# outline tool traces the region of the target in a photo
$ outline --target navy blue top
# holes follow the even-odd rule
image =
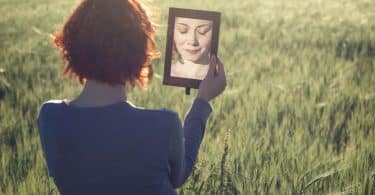
[[[61,100],[51,100],[44,103],[41,108],[38,118],[38,124],[41,141],[49,172],[61,194],[176,194],[174,189],[182,185],[190,174],[195,163],[204,132],[206,122],[212,110],[208,102],[201,99],[195,99],[186,117],[183,128],[176,113],[165,109],[161,110],[151,110],[134,107],[131,103],[124,101],[101,107],[79,107],[71,105]]]

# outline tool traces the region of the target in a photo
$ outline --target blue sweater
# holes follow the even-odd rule
[[[190,174],[195,163],[200,145],[204,134],[206,122],[212,110],[208,102],[200,99],[195,99],[186,117],[183,128],[176,113],[168,110],[151,110],[138,108],[125,101],[101,107],[77,107],[60,100],[50,100],[42,105],[38,118],[38,124],[41,141],[49,172],[61,194],[176,194],[174,189],[180,187],[186,180]]]

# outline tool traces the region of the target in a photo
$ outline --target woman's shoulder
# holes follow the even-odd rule
[[[64,100],[52,99],[50,100],[48,100],[42,103],[40,107],[40,114],[43,113],[52,111],[54,109],[61,107],[65,104],[65,101]]]
[[[156,109],[149,109],[141,107],[136,106],[129,101],[126,101],[101,107],[78,107],[70,106],[66,99],[52,99],[42,103],[39,110],[39,117],[46,117],[48,118],[54,116],[60,117],[66,113],[65,111],[79,112],[79,113],[87,111],[85,115],[94,115],[101,111],[105,112],[114,111],[110,113],[116,113],[120,115],[124,114],[127,115],[132,115],[136,118],[141,118],[167,122],[175,121],[179,121],[178,114],[174,111],[166,108]]]
[[[42,107],[44,105],[53,105],[57,106],[55,105],[60,105],[64,103],[65,103],[66,100],[64,99],[59,100],[61,99],[50,99],[52,100],[48,100],[42,103]]]
[[[137,107],[136,110],[137,108],[139,112],[143,112],[146,115],[148,115],[154,118],[154,117],[160,119],[164,119],[170,121],[170,120],[174,120],[178,119],[178,113],[172,110],[167,108],[155,109],[149,109]]]
[[[37,118],[37,122],[40,129],[40,130],[44,129],[45,126],[48,125],[50,120],[55,118],[59,118],[59,114],[58,114],[62,107],[64,103],[64,100],[60,100],[52,99],[53,100],[49,100],[42,103],[39,109],[39,112]]]

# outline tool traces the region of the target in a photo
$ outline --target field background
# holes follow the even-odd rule
[[[222,12],[219,53],[226,67],[228,84],[225,93],[211,102],[214,110],[208,122],[206,134],[200,150],[198,162],[191,177],[179,192],[183,194],[375,194],[375,2],[371,0],[239,0],[223,1],[201,0],[154,0],[151,5],[159,12],[158,44],[163,54],[165,46],[167,11],[170,6],[214,10]],[[48,35],[59,29],[76,1],[70,0],[59,1],[45,0],[0,0],[0,194],[56,194],[57,190],[47,174],[36,123],[39,107],[47,99],[73,99],[82,87],[77,83],[59,76],[63,64]],[[128,92],[128,99],[138,106],[158,109],[164,107],[177,111],[182,119],[196,93],[186,97],[182,88],[162,86],[163,58],[155,61],[155,75],[147,91],[136,89]]]

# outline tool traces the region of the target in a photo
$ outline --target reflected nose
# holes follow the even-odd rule
[[[198,43],[196,32],[192,31],[194,32],[189,33],[188,37],[187,38],[187,43],[190,45],[194,46],[198,46],[199,45],[199,41]]]

